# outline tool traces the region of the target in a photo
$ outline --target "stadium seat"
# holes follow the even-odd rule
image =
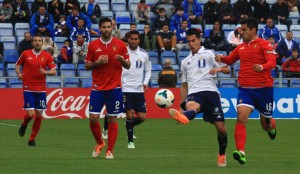
[[[203,29],[201,24],[191,24],[191,28],[200,29],[200,31],[204,32],[203,31]]]
[[[295,79],[291,79],[290,86],[291,87],[296,88],[300,88],[300,80]]]
[[[30,28],[30,27],[29,23],[16,23],[15,26],[15,36],[24,36],[25,31],[26,32],[29,32]]]
[[[300,38],[300,25],[291,25],[290,27],[290,31],[294,32],[293,33],[293,37],[296,38]]]
[[[111,0],[111,10],[115,12],[116,11],[125,11],[127,10],[126,1],[124,0]]]
[[[81,77],[92,77],[92,71],[82,70],[83,69],[79,70],[78,71],[78,76]]]
[[[101,17],[108,17],[112,19],[114,18],[113,12],[111,11],[101,11]],[[101,6],[101,8],[102,8],[102,7]]]
[[[64,45],[64,41],[69,39],[66,37],[55,37],[55,39],[54,39],[58,49],[60,50]]]
[[[181,61],[189,55],[191,53],[188,51],[179,51],[178,54],[178,63],[181,64]]]
[[[212,24],[209,24],[205,25],[205,30],[210,29],[210,30],[213,29],[213,25]]]
[[[236,83],[235,80],[222,80],[221,78],[220,83],[220,87],[225,88],[232,88],[236,87]]]
[[[6,88],[7,87],[7,83],[5,78],[0,78],[0,88]]]
[[[5,51],[7,49],[12,50],[16,49],[16,38],[13,36],[2,36],[1,39],[2,44],[3,43]]]
[[[98,4],[101,9],[101,11],[110,11],[110,4],[109,0],[95,0],[95,3]],[[103,16],[103,14],[100,15]]]
[[[14,49],[15,50],[6,50],[5,48],[3,55],[4,53],[4,57],[3,58],[5,63],[16,63],[16,60],[17,62],[19,56],[18,54],[18,50]]]
[[[162,69],[162,65],[158,64],[152,64],[152,69],[150,70],[155,71],[161,71]]]
[[[161,61],[162,66],[164,64],[166,59],[170,59],[171,61],[172,66],[173,65],[177,64],[177,60],[176,57],[163,57],[162,56]]]
[[[234,25],[227,24],[224,24],[222,27],[222,28],[224,32],[225,36],[228,36],[228,33],[235,30],[236,26],[237,25],[232,24]]]
[[[288,81],[284,79],[282,79],[282,86],[280,84],[280,80],[278,79],[274,79],[274,87],[284,87],[288,87]]]
[[[275,25],[281,33],[282,37],[285,38],[286,34],[286,33],[288,30],[286,25],[280,25],[282,24],[278,25]]]
[[[9,83],[9,87],[12,88],[22,88],[22,81],[21,81],[16,78],[10,78],[8,79]]]
[[[159,56],[157,52],[155,51],[149,51],[148,54],[152,64],[160,64]]]
[[[128,1],[129,7],[128,5],[129,11],[134,11],[137,7],[137,6],[140,2],[140,0],[130,0]]]
[[[119,29],[121,33],[121,38],[123,38],[124,37],[126,33],[130,31],[130,24],[120,24],[119,27]]]
[[[92,24],[91,29],[95,31],[100,35],[99,25],[97,24]],[[95,37],[98,38],[98,36]],[[92,34],[91,36],[93,36]]]
[[[154,79],[150,81],[151,87],[154,88],[158,88],[159,86],[157,80],[158,79]]]
[[[75,88],[79,87],[79,79],[77,78],[65,78],[64,81],[64,87],[71,88]]]
[[[165,51],[161,53],[161,59],[164,58],[175,58],[176,60],[177,56],[176,53],[171,51]],[[175,62],[174,64],[176,64]]]
[[[6,72],[8,77],[17,77],[17,75],[15,71],[15,63],[8,63],[6,66]]]
[[[137,24],[136,28],[139,32],[140,34],[145,32],[144,31],[145,24]]]
[[[205,29],[204,33],[204,37],[207,38],[209,38],[210,32],[212,29]]]
[[[292,22],[292,24],[295,24],[293,25],[298,24],[299,14],[299,12],[289,12],[289,18]]]
[[[115,19],[117,24],[129,24],[131,23],[130,12],[126,11],[116,11],[115,15]]]
[[[274,78],[278,78],[279,77],[279,73],[276,69],[272,69],[271,72],[271,76]]]
[[[76,68],[74,64],[61,64],[60,67],[60,72],[61,76],[68,77],[75,77],[76,75]]]
[[[13,33],[13,25],[10,23],[0,23],[0,29],[1,33],[0,31],[0,36],[11,36],[15,35]]]
[[[227,54],[227,52],[225,51],[216,51],[218,55],[219,54],[226,56]]]
[[[5,73],[4,75],[5,71],[4,66],[1,62],[0,65],[0,77],[6,76],[5,75]]]
[[[61,88],[61,81],[60,77],[56,77],[58,76],[54,77],[47,77],[46,82],[48,88]]]
[[[150,7],[154,6],[157,2],[157,0],[147,0],[146,2]]]
[[[88,88],[92,87],[92,78],[83,78],[82,77],[81,82],[83,88]]]
[[[270,5],[272,5],[276,3],[278,1],[276,0],[266,0],[266,2]]]
[[[179,65],[175,64],[173,64],[171,65],[174,70],[179,71],[180,71],[180,69]]]

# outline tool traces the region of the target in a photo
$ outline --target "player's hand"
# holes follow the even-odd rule
[[[222,58],[226,57],[225,56],[221,54],[215,56],[215,61],[220,63]]]
[[[148,85],[146,84],[145,85],[144,83],[143,88],[145,92],[148,88]]]
[[[41,67],[40,68],[39,70],[41,74],[46,75],[46,70]]]
[[[108,63],[108,55],[100,55],[96,61],[95,62],[96,65],[99,65]]]
[[[213,75],[214,75],[222,70],[220,69],[222,68],[215,68],[211,69],[209,73]]]
[[[256,64],[253,66],[253,68],[255,72],[259,72],[263,71],[263,69],[262,65]]]
[[[18,76],[18,80],[22,80],[23,78],[23,74],[21,72]]]
[[[124,61],[124,57],[121,55],[116,55],[116,57],[115,57],[119,62],[123,62]]]

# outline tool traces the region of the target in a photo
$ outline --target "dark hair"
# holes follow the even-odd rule
[[[298,49],[297,48],[293,48],[292,51],[297,51],[298,53]]]
[[[110,22],[112,25],[112,20],[110,18],[106,17],[102,18],[100,18],[99,22],[99,26],[101,29],[102,24],[106,22]]]
[[[138,24],[134,23],[130,23],[130,26],[136,25],[135,26]]]
[[[37,33],[33,36],[33,38],[36,37],[40,37],[43,41],[43,36],[39,33]]]
[[[145,3],[145,0],[140,0],[140,3]]]
[[[134,34],[138,35],[139,37],[139,32],[136,30],[132,30],[128,32],[128,37],[129,37]]]
[[[195,35],[197,38],[200,38],[200,33],[198,29],[194,28],[191,28],[187,30],[186,35],[189,36]]]
[[[74,6],[72,7],[72,11],[75,10],[79,11],[78,7]]]
[[[64,43],[68,42],[69,43],[71,42],[69,40],[65,40]]]
[[[240,24],[246,24],[248,28],[252,30],[254,28],[255,28],[257,33],[258,29],[258,23],[256,19],[252,18],[248,18],[246,19],[242,19],[240,22]]]
[[[184,22],[188,22],[188,20],[186,19],[182,19],[181,23]]]
[[[178,6],[176,10],[177,11],[184,11],[184,8],[182,6]]]
[[[39,5],[38,9],[39,8],[44,7],[46,10],[46,6],[44,5]]]
[[[159,12],[166,11],[165,8],[159,8],[158,10]]]
[[[3,5],[7,4],[11,4],[11,0],[4,0],[3,3]]]

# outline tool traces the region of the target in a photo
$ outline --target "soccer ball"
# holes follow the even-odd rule
[[[160,89],[160,90],[156,92],[155,97],[155,102],[159,107],[163,108],[167,108],[171,106],[173,104],[174,100],[174,95],[170,90],[166,89]]]

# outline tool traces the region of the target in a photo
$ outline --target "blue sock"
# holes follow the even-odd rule
[[[187,110],[189,111],[184,111],[183,114],[190,120],[194,119],[196,117],[197,113],[195,110]]]
[[[126,127],[128,139],[128,142],[133,142],[133,126],[134,128],[133,124],[133,120],[131,119],[126,119]]]
[[[140,124],[145,121],[138,118],[139,117],[135,117],[133,120],[133,126],[135,126]]]

